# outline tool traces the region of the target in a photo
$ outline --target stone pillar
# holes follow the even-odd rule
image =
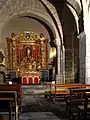
[[[61,83],[63,83],[63,50],[61,48],[60,54],[61,52],[60,61],[60,69],[61,77],[60,80],[61,78]]]
[[[86,47],[85,45],[86,49],[85,53],[86,51],[86,54],[85,61],[86,59],[85,63],[86,61],[85,70],[85,83],[90,84],[90,0],[82,0],[83,8],[83,12],[84,26],[84,30],[86,35],[84,35],[86,40],[85,43]],[[83,52],[82,51],[82,53],[83,53]]]
[[[90,46],[88,45],[86,45],[86,37],[85,32],[83,32],[78,35],[79,41],[79,58],[80,62],[79,60],[80,66],[80,83],[85,83],[86,79],[88,80],[88,78],[90,75],[90,74],[85,74],[89,71],[88,70],[90,71],[89,67],[90,68],[89,66],[90,62],[90,55],[89,57],[90,51],[89,53],[90,49]],[[87,55],[86,53],[87,50]],[[87,58],[87,62],[86,60]],[[87,46],[87,47],[86,48],[86,46]],[[88,46],[89,46],[89,47],[88,48]],[[89,64],[88,65],[88,63],[89,63]],[[87,71],[87,72],[86,73],[86,71]],[[86,76],[86,77],[85,78],[85,76]]]
[[[1,27],[2,29],[1,24],[0,22],[0,24],[0,44],[2,44],[2,34]],[[0,45],[0,47],[1,47],[1,46]]]
[[[90,32],[89,35],[86,36],[86,71],[85,69],[86,74],[85,79],[85,83],[90,84]],[[88,32],[89,32],[89,31],[88,30]]]
[[[57,64],[58,74],[56,76],[56,84],[60,84],[61,82],[61,72],[60,67],[61,63],[59,62],[61,62],[60,57],[61,59],[61,47],[59,46],[57,46]]]
[[[65,83],[65,49],[63,45],[62,54],[62,83]]]

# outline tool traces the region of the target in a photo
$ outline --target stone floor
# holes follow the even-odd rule
[[[26,99],[26,103],[23,104],[22,107],[20,118],[20,120],[45,120],[43,119],[48,120],[52,120],[50,119],[55,120],[66,120],[65,117],[65,104],[60,104],[62,105],[58,104],[51,103],[49,102],[44,100],[42,97],[35,95],[36,96],[27,96],[26,98],[24,97]]]
[[[54,104],[53,102],[50,102],[44,99],[43,93],[44,89],[46,89],[44,85],[44,87],[40,86],[29,86],[31,87],[25,86],[27,87],[23,86],[22,88],[23,92],[22,99],[22,108],[20,116],[20,120],[52,120],[50,119],[55,120],[66,120],[65,115],[65,103],[59,104],[61,103],[56,104],[58,103]]]
[[[20,119],[23,120],[61,120],[59,118],[55,116],[52,112],[29,112],[31,113],[26,113],[23,115],[22,115]]]
[[[70,120],[66,118],[66,113],[65,106],[66,106],[64,101],[60,101],[55,103],[51,101],[44,99],[44,95],[43,94],[45,90],[48,90],[48,86],[42,85],[38,86],[22,86],[22,104],[20,116],[19,115],[19,120]],[[0,117],[0,120],[8,120],[7,117],[8,116],[3,116],[6,118],[2,119]],[[76,116],[73,120],[78,120]],[[90,118],[88,119],[89,120],[90,120]],[[14,118],[12,119],[14,120]]]
[[[22,107],[20,116],[19,120],[70,120],[66,118],[65,102],[61,101],[54,103],[50,101],[44,99],[43,93],[45,92],[43,91],[49,88],[46,86],[40,85],[42,86],[22,86]],[[73,120],[78,120],[76,116]]]

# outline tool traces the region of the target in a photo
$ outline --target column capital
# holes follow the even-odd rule
[[[81,39],[86,36],[85,31],[81,32],[77,37],[79,39]]]
[[[55,38],[55,39],[57,47],[60,46],[61,46],[61,41],[60,37],[59,37]]]

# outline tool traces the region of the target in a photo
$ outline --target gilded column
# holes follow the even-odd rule
[[[45,39],[43,35],[42,33],[40,36],[41,51],[41,62],[42,66],[41,64],[42,68],[45,68],[46,66],[46,51],[45,47],[46,47],[45,43]]]
[[[12,54],[13,58],[13,62],[12,60],[13,64],[13,70],[16,70],[16,65],[17,67],[16,60],[16,42],[14,38],[12,38],[13,42],[13,56]]]
[[[45,68],[45,49],[44,40],[41,40],[41,58],[42,68]]]

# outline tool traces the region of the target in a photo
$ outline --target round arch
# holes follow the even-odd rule
[[[74,17],[76,24],[77,30],[78,35],[79,33],[79,23],[78,22],[79,18],[75,11],[71,6],[67,4],[67,6],[70,10],[72,14]]]
[[[53,34],[55,41],[57,37],[58,39],[59,36],[55,25],[52,20],[47,14],[43,14],[42,12],[31,10],[27,11],[22,12],[24,11],[17,13],[16,13],[10,16],[6,16],[8,17],[5,19],[1,25],[1,32],[3,28],[7,23],[8,21],[18,17],[29,16],[33,17],[42,21],[46,24],[48,25],[48,26],[51,30]],[[56,42],[58,46],[58,41],[56,41]]]
[[[54,18],[57,24],[57,31],[59,29],[59,31],[58,32],[60,32],[59,35],[60,36],[61,42],[63,44],[63,30],[62,30],[61,22],[60,22],[57,12],[54,6],[51,3],[50,1],[47,0],[40,0],[46,7],[51,13]],[[75,17],[76,23],[77,24],[77,30],[78,30],[78,24],[77,24],[77,20],[76,20],[79,16],[82,10],[82,7],[81,7],[81,2],[76,0],[73,1],[73,0],[65,0],[66,4],[72,7],[74,11],[76,11],[74,12],[74,17]],[[78,16],[76,19],[76,15]],[[72,13],[71,9],[69,8]],[[77,12],[75,13],[75,12]],[[77,14],[75,15],[75,14]]]
[[[81,3],[80,1],[74,0],[66,0],[67,4],[69,4],[75,11],[79,18],[79,16],[82,10]]]
[[[59,36],[60,37],[55,38],[59,40],[59,45],[62,44],[63,44],[63,32],[61,23],[57,12],[55,7],[51,4],[52,3],[47,0],[40,0],[49,12],[50,13],[53,20],[56,25]]]

